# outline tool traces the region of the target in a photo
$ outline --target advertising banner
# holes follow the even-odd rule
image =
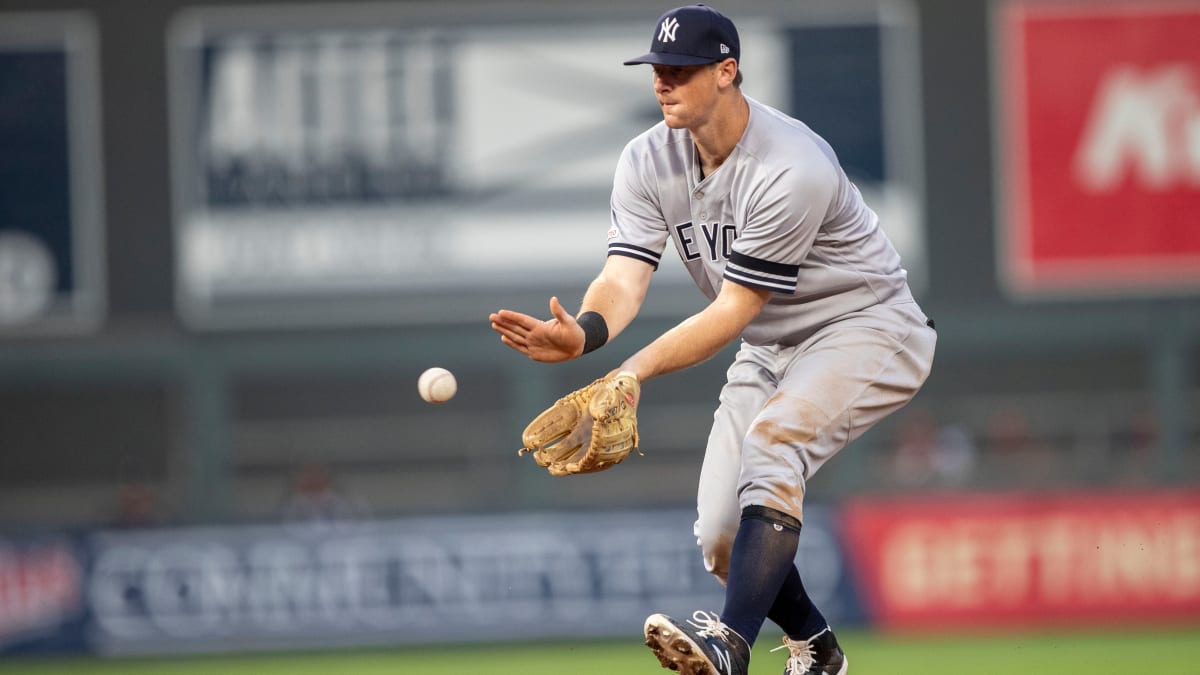
[[[1100,3],[1003,2],[996,15],[995,38],[997,125],[999,266],[1010,289],[1021,295],[1095,296],[1193,291],[1200,286],[1200,90],[1200,10],[1199,4],[1126,0]]]
[[[318,527],[285,525],[100,532],[92,538],[94,563],[85,589],[90,612],[85,632],[93,649],[103,653],[175,652],[555,638],[560,637],[639,636],[644,617],[659,611],[690,617],[694,610],[721,611],[725,590],[704,568],[692,532],[693,510],[613,513],[440,517]],[[814,507],[805,521],[807,544],[797,558],[806,571],[806,586],[834,619],[861,617],[826,511]]]
[[[85,561],[75,539],[64,534],[38,537],[0,537],[0,654],[51,651],[76,651],[84,648],[82,625],[85,613]]]
[[[97,327],[105,307],[102,180],[100,156],[98,38],[91,16],[72,12],[0,13],[0,256],[0,336],[87,331]]]
[[[725,589],[704,570],[692,532],[693,510],[441,516],[360,522],[105,530],[87,534],[0,538],[0,654],[87,651],[108,655],[201,652],[638,636],[645,616],[656,611],[686,617],[698,609],[720,613]],[[942,631],[1192,622],[1200,613],[1200,493],[967,495],[857,500],[836,509],[809,506],[796,560],[809,594],[834,626],[868,625],[891,631]]]
[[[621,62],[645,51],[654,26],[645,10],[494,3],[459,7],[447,3],[319,4],[296,8],[193,8],[177,15],[168,37],[178,311],[190,325],[209,328],[444,320],[451,305],[429,298],[476,297],[492,290],[587,284],[603,264],[613,172],[624,144],[661,120],[647,68],[627,68]],[[851,9],[833,3],[826,13],[747,7],[737,13],[750,96],[809,120],[838,150],[919,284],[923,260],[917,71],[914,19],[897,2]],[[656,284],[691,288],[683,265],[670,253],[656,275]]]
[[[1150,494],[1072,495],[951,496],[900,500],[862,501],[848,505],[843,514],[844,536],[868,610],[875,624],[888,629],[968,629],[1022,625],[1075,625],[1195,619],[1200,613],[1200,493],[1154,493]]]

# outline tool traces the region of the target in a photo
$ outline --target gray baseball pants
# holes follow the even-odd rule
[[[698,517],[694,528],[707,570],[726,582],[730,552],[744,506],[763,505],[803,520],[803,500],[806,484],[821,466],[846,445],[913,398],[930,373],[937,335],[915,302],[892,305],[878,305],[850,315],[815,332],[809,338],[794,346],[755,346],[743,343],[727,373],[707,445],[698,488]]]

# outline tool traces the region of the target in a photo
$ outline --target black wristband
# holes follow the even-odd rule
[[[577,322],[585,333],[585,341],[582,354],[586,354],[597,349],[605,344],[608,339],[608,329],[606,321],[602,315],[594,311],[586,311],[577,318]]]

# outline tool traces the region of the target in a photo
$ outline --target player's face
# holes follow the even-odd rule
[[[668,127],[679,129],[684,128],[691,129],[703,124],[708,118],[716,103],[718,90],[717,81],[719,70],[712,64],[694,66],[681,66],[653,65],[653,81],[655,94]]]

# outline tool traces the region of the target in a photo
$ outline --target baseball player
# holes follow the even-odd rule
[[[807,594],[795,564],[806,484],[837,451],[915,396],[931,369],[936,340],[933,325],[913,299],[898,255],[827,143],[806,125],[742,93],[739,37],[732,21],[708,6],[691,5],[669,10],[655,23],[650,51],[625,63],[652,65],[653,90],[664,119],[626,145],[615,172],[606,263],[585,294],[576,317],[551,297],[549,320],[503,309],[489,316],[503,343],[539,362],[571,360],[598,348],[631,324],[642,303],[652,276],[669,241],[710,303],[614,368],[642,381],[702,363],[738,337],[741,342],[720,395],[701,470],[695,531],[706,568],[726,585],[722,611],[699,611],[683,620],[656,613],[645,620],[644,638],[663,666],[687,675],[746,675],[753,645],[767,617],[783,628],[788,657],[784,675],[847,673],[848,661],[826,620]]]

